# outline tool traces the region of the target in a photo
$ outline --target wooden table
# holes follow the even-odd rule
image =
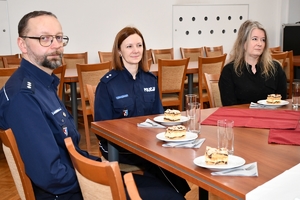
[[[76,127],[78,126],[78,120],[77,103],[77,86],[78,78],[77,69],[74,68],[72,69],[67,68],[65,72],[64,81],[64,83],[66,83],[70,84],[71,94],[71,103],[72,113]],[[63,95],[63,99],[64,97],[66,95]]]
[[[234,127],[235,141],[235,155],[244,158],[247,163],[257,162],[259,177],[238,177],[212,176],[210,170],[196,166],[192,161],[197,157],[204,155],[206,145],[216,147],[217,143],[216,134],[216,126],[210,126],[202,125],[200,137],[207,139],[199,149],[171,148],[162,147],[163,142],[155,138],[157,134],[164,131],[164,129],[148,128],[143,128],[137,127],[137,123],[143,122],[148,118],[152,119],[156,116],[143,116],[141,117],[127,118],[97,122],[92,122],[91,128],[93,132],[122,147],[174,173],[206,190],[215,194],[225,199],[245,199],[246,194],[252,190],[280,174],[286,170],[294,166],[300,162],[300,146],[280,145],[268,144],[268,139],[269,129],[263,129]],[[204,109],[201,112],[202,121],[218,108]],[[250,105],[244,105],[240,106],[232,106],[247,109]],[[280,109],[292,109],[290,104]],[[114,152],[109,148],[109,155]],[[118,158],[110,157],[110,161]]]

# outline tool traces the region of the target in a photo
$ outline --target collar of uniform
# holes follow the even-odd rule
[[[128,68],[122,67],[125,69],[121,71],[123,71],[122,75],[123,74],[127,81],[128,80],[133,80],[132,74],[126,69]],[[139,73],[141,70],[139,67],[136,75],[136,77],[140,77],[139,76],[140,73]]]
[[[37,80],[42,83],[45,87],[49,87],[53,83],[56,88],[59,83],[59,78],[52,74],[51,76],[31,63],[25,59],[23,58],[20,65],[20,68],[24,69],[32,76]]]

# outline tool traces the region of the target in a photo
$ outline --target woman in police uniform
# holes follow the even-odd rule
[[[95,121],[115,119],[156,114],[160,114],[164,112],[158,91],[157,78],[149,71],[148,64],[148,59],[146,53],[146,46],[142,35],[139,30],[133,27],[125,27],[116,35],[112,53],[112,70],[102,77],[97,87],[95,97]],[[184,196],[190,189],[186,181],[171,173],[162,169],[146,160],[120,147],[117,147],[119,151],[119,162],[136,165],[145,169],[145,175],[149,173],[151,175],[159,178],[168,184]],[[101,137],[97,136],[100,141],[100,149],[104,157],[108,158],[107,141]]]

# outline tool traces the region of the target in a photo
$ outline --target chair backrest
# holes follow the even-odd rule
[[[294,63],[293,58],[294,58],[293,55],[293,50],[289,50],[291,51],[288,51],[288,54],[286,60],[286,67],[285,65],[284,70],[286,74],[288,83],[289,83],[288,91],[289,97],[290,99],[292,92],[292,85],[294,81],[294,66],[293,61]]]
[[[159,59],[158,62],[158,84],[160,95],[160,96],[163,106],[178,106],[179,110],[182,111],[182,103],[184,88],[184,83],[186,76],[187,67],[188,67],[189,58],[184,58],[186,59],[167,60],[163,59]],[[165,98],[162,97],[167,94],[176,94],[175,100],[173,96],[169,99]]]
[[[204,57],[204,51],[203,47],[197,48],[186,48],[180,47],[180,50],[182,58],[188,58],[189,56],[191,62],[192,61],[198,61],[198,57],[200,56]]]
[[[151,49],[147,49],[149,50],[146,50],[146,53],[148,61],[150,62],[149,59],[151,59],[151,65],[153,62],[152,57],[152,53]]]
[[[206,98],[204,96],[204,92],[206,88],[205,86],[204,73],[213,74],[221,74],[222,69],[224,66],[227,54],[226,53],[220,56],[210,57],[198,57],[198,76],[199,82],[198,80],[199,98],[200,98],[201,108],[203,108],[203,102],[209,101],[208,98],[208,94]]]
[[[0,130],[0,135],[3,145],[2,143],[4,153],[14,181],[19,195],[22,200],[33,200],[36,198],[35,197],[31,181],[25,172],[25,167],[20,155],[16,141],[13,133],[11,129],[6,129],[8,130]]]
[[[17,69],[18,68],[0,68],[0,89],[2,88],[10,77]]]
[[[95,97],[95,93],[97,85],[94,85],[86,84],[86,88],[88,96],[88,100],[89,100],[90,107],[92,114],[93,120],[94,118],[94,107]]]
[[[270,47],[269,49],[271,53],[278,52],[279,51],[280,52],[281,51],[281,47],[279,46],[275,46],[277,47]]]
[[[63,64],[66,64],[67,69],[68,68],[72,68],[76,69],[76,64],[87,64],[88,62],[88,53],[86,52],[82,53],[75,53],[67,54],[63,54]]]
[[[87,84],[94,85],[98,85],[99,82],[102,77],[109,71],[111,64],[110,60],[109,62],[100,63],[90,64],[77,64],[78,80],[79,80],[80,88],[84,88],[80,91],[81,93],[81,98],[87,100],[88,100],[88,96],[85,85]]]
[[[170,49],[151,49],[152,57],[152,61],[157,64],[158,63],[158,59],[174,59],[174,57],[173,48],[168,48]]]
[[[4,68],[3,58],[14,57],[15,58],[19,58],[19,54],[15,54],[13,55],[0,55],[0,68]]]
[[[220,74],[212,74],[204,73],[204,76],[207,90],[209,99],[210,107],[211,108],[217,107],[221,107],[222,105],[219,88],[218,81],[219,83]]]
[[[60,84],[58,86],[58,90],[57,90],[59,98],[62,100],[63,94],[64,83],[64,79],[66,67],[66,65],[61,65],[61,66],[57,68],[54,71],[53,69],[53,74],[55,74],[60,80]]]
[[[3,62],[4,68],[15,68],[19,67],[21,62],[22,58],[16,57],[4,57],[2,58]]]
[[[283,52],[279,52],[275,51],[277,52],[271,53],[272,58],[280,63],[283,68],[285,68],[286,64],[286,60],[288,53],[287,51]]]
[[[204,50],[205,50],[206,57],[211,57],[223,55],[223,46],[221,45],[222,46],[218,46],[210,47],[204,46]]]
[[[84,199],[87,200],[101,199],[106,200],[106,199],[121,200],[126,200],[125,189],[123,183],[119,166],[117,162],[101,162],[89,159],[83,156],[76,151],[73,144],[72,139],[69,137],[65,139],[65,143],[72,161],[81,190]],[[127,190],[130,195],[131,188]],[[136,191],[137,195],[139,193]]]
[[[99,59],[101,63],[105,62],[112,61],[113,57],[112,59],[112,52],[106,52],[98,51],[98,53]]]

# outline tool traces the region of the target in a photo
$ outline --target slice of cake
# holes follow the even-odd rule
[[[171,109],[167,109],[164,113],[164,121],[170,121],[174,122],[176,121],[180,121],[181,116],[181,112],[178,110]]]
[[[185,137],[186,135],[186,130],[185,126],[181,125],[177,125],[177,126],[168,127],[165,132],[165,137],[171,139],[181,139]]]
[[[205,161],[207,165],[226,165],[228,162],[228,150],[224,148],[219,149],[215,148],[214,148],[207,146],[206,148],[205,157]]]
[[[279,94],[271,94],[267,96],[266,102],[272,104],[277,104],[281,102],[281,99],[283,97]]]

